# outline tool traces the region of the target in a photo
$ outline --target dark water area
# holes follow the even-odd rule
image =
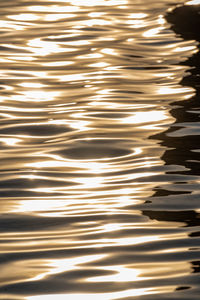
[[[200,4],[197,0],[188,2],[168,0],[143,1],[119,0],[98,0],[93,2],[86,0],[67,1],[63,0],[34,1],[26,0],[0,2],[1,25],[0,34],[0,92],[0,234],[0,300],[65,300],[86,299],[109,300],[113,299],[128,300],[200,299],[200,159],[200,106],[199,102],[200,82],[200,56],[199,52]]]

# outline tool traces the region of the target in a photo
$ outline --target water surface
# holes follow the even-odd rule
[[[195,63],[190,61],[198,50],[198,44],[195,37],[186,39],[165,19],[168,9],[184,2],[171,0],[136,0],[96,0],[50,1],[10,0],[0,2],[1,25],[0,68],[1,75],[0,140],[0,190],[1,272],[0,299],[9,300],[95,299],[99,300],[162,299],[199,299],[200,242],[199,167],[199,88],[190,77],[199,75],[190,72]]]

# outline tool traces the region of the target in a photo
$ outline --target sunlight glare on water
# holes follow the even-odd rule
[[[199,5],[200,4],[200,0],[194,0],[186,2],[187,5]]]
[[[198,44],[193,38],[184,40],[166,20],[166,12],[182,2],[172,0],[138,1],[124,0],[75,0],[71,1],[61,0],[12,0],[0,3],[1,24],[0,141],[0,192],[1,202],[0,234],[1,250],[0,300],[62,300],[93,299],[106,300],[117,299],[130,300],[199,299],[199,190],[200,174],[197,166],[199,162],[199,107],[196,100],[199,94],[198,84],[191,84],[190,75],[193,65],[189,59],[198,54]],[[188,5],[197,5],[200,1],[189,1]]]

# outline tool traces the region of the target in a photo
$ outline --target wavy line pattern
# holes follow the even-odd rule
[[[181,84],[181,80],[188,74],[190,67],[184,62],[197,51],[197,41],[184,39],[174,33],[164,17],[168,8],[182,1],[166,0],[97,0],[93,1],[85,0],[10,0],[0,2],[1,25],[0,106],[0,208],[1,212],[0,225],[0,261],[1,265],[0,284],[0,299],[9,300],[93,299],[97,300],[166,299],[199,299],[200,222],[199,213],[199,174],[195,167],[199,162],[199,146],[197,141],[199,133],[198,106],[192,107],[195,97],[195,87]]]

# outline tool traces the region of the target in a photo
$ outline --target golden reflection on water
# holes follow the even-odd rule
[[[12,6],[2,6],[2,19],[0,23],[2,31],[1,81],[1,150],[1,204],[2,229],[0,253],[7,258],[2,267],[0,280],[4,299],[48,300],[53,299],[111,299],[143,297],[172,294],[180,284],[180,279],[191,275],[190,261],[180,255],[190,250],[187,240],[190,230],[180,221],[160,219],[148,215],[148,206],[159,186],[171,186],[184,180],[181,176],[169,177],[169,171],[186,170],[180,165],[167,165],[162,158],[167,146],[151,137],[162,132],[174,123],[175,119],[171,114],[171,103],[191,98],[195,92],[191,87],[184,87],[179,83],[189,68],[178,64],[198,50],[195,41],[184,41],[172,32],[164,17],[167,5],[176,1],[133,2],[126,0],[107,0],[88,1],[84,0],[62,1],[46,1],[20,1]],[[155,211],[170,210],[165,197],[155,197]],[[196,0],[189,4],[198,4]]]
[[[186,4],[191,5],[199,5],[200,3],[200,1],[198,0],[194,0],[186,2]]]
[[[68,299],[73,300],[75,300],[81,298],[86,300],[87,299],[94,299],[94,297],[98,300],[104,299],[108,300],[112,297],[116,298],[121,297],[119,298],[126,297],[135,297],[145,295],[153,295],[158,294],[163,292],[161,288],[156,290],[154,289],[150,289],[146,288],[148,289],[132,289],[125,291],[114,293],[107,293],[106,295],[103,293],[85,294],[67,294]],[[41,300],[39,299],[46,300],[51,300],[56,298],[57,299],[62,300],[66,299],[66,294],[57,294],[53,295],[50,295],[46,296],[40,295],[42,296],[34,296],[26,298],[29,300]],[[174,287],[170,287],[166,287],[164,291],[167,292],[172,292]]]

